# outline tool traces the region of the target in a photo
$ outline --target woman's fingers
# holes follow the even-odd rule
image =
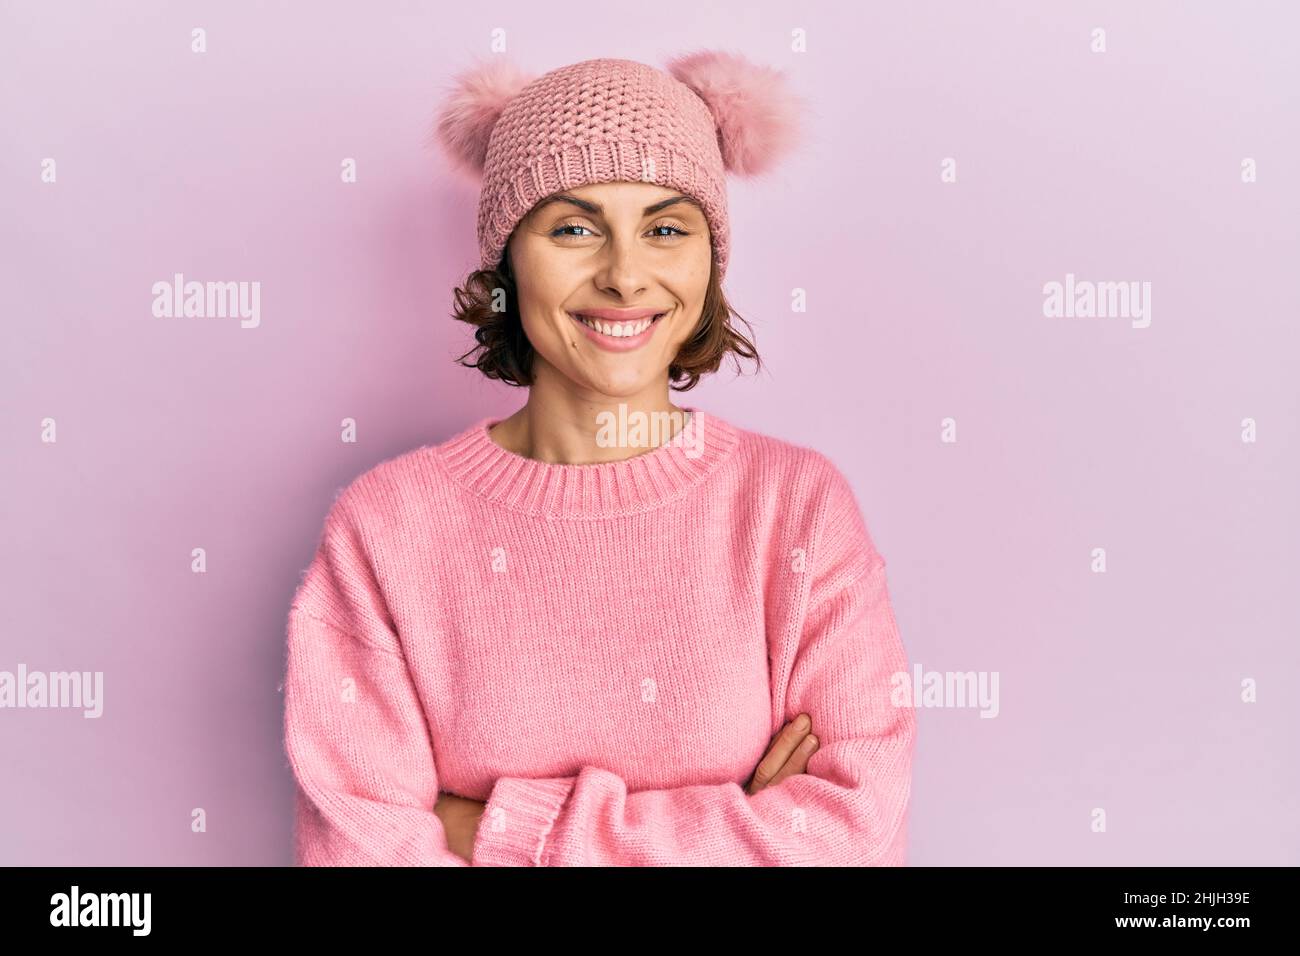
[[[434,812],[442,822],[448,849],[460,856],[468,862],[472,862],[472,854],[485,802],[462,797],[444,792],[440,792],[433,808]]]
[[[795,720],[786,724],[776,736],[756,768],[746,792],[752,794],[794,773],[803,772],[807,758],[813,751],[801,752],[800,748],[805,742],[811,728],[811,722],[808,714],[802,714]],[[792,757],[796,761],[789,771],[784,770]]]
[[[767,782],[765,786],[774,786],[789,776],[806,772],[807,763],[812,754],[816,752],[818,744],[817,737],[809,732],[803,739],[795,751],[773,778]]]

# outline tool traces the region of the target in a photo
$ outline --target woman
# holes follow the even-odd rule
[[[797,103],[777,74],[730,54],[703,52],[675,59],[665,71],[623,59],[586,60],[530,80],[504,64],[479,65],[461,75],[436,128],[451,158],[482,181],[478,222],[482,267],[457,294],[458,317],[475,325],[482,373],[529,389],[526,405],[504,420],[484,418],[447,440],[385,461],[353,481],[337,498],[289,613],[285,744],[297,785],[296,862],[305,865],[900,865],[904,863],[915,715],[891,700],[891,676],[908,670],[887,592],[884,560],[874,547],[847,480],[824,455],[669,402],[669,383],[685,391],[728,354],[757,358],[750,342],[734,330],[720,287],[730,251],[724,173],[758,174],[791,144]]]

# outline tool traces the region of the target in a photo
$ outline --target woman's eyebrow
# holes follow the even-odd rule
[[[538,213],[545,207],[554,203],[566,203],[574,205],[592,214],[603,215],[605,209],[598,203],[584,200],[572,195],[563,193],[557,193],[540,200],[533,211]],[[703,209],[697,200],[687,195],[677,195],[653,204],[644,208],[643,215],[649,216],[667,207],[677,203],[686,203],[696,207],[703,213]]]

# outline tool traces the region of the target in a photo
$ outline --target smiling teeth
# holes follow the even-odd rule
[[[613,337],[628,337],[637,335],[650,326],[656,317],[647,318],[634,323],[610,323],[604,322],[579,315],[578,319],[590,328],[605,335]]]

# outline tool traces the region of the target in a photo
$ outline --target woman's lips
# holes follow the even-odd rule
[[[568,313],[591,342],[608,351],[621,352],[638,348],[652,337],[658,322],[666,313],[646,310],[594,310],[590,313]],[[582,320],[586,316],[597,328]],[[637,329],[633,334],[628,334]]]

